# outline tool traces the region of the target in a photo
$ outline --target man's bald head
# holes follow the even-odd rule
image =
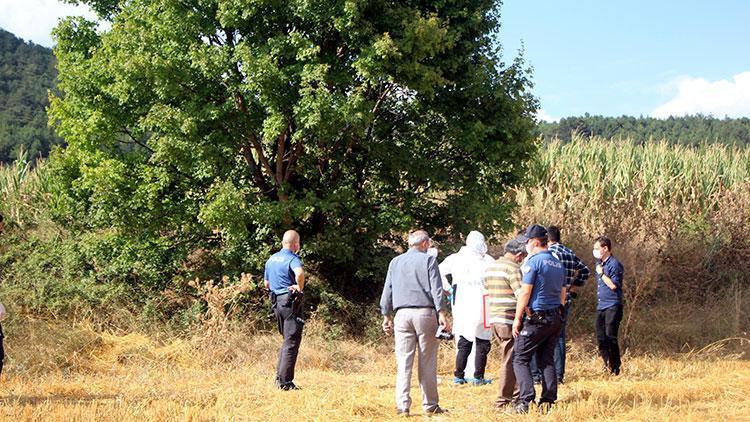
[[[282,240],[282,246],[295,252],[299,251],[300,247],[300,237],[298,233],[294,230],[289,230],[284,233]]]

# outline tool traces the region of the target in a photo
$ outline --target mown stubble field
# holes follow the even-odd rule
[[[303,390],[282,393],[274,389],[272,383],[278,338],[268,334],[249,336],[234,334],[220,341],[201,344],[180,340],[158,342],[139,334],[117,335],[80,330],[79,346],[65,356],[53,356],[48,349],[30,347],[25,352],[9,344],[11,364],[2,381],[0,415],[4,420],[37,421],[117,420],[190,421],[236,420],[281,421],[315,420],[324,421],[379,420],[396,419],[393,401],[395,365],[388,342],[367,345],[350,341],[328,341],[314,335],[304,338],[296,380]],[[660,356],[625,356],[623,374],[615,378],[604,374],[591,344],[576,342],[571,347],[566,384],[560,387],[559,404],[550,415],[509,416],[492,409],[497,386],[471,387],[451,384],[453,347],[444,343],[440,358],[440,404],[450,410],[450,414],[433,420],[668,420],[678,421],[733,420],[750,420],[750,363],[735,355],[719,355],[716,351]],[[415,371],[412,419],[423,419]],[[496,377],[498,359],[493,350],[488,369],[489,376]]]

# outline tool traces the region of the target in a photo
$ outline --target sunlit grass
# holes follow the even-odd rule
[[[274,367],[279,338],[268,334],[251,336],[233,333],[227,346],[211,351],[211,345],[179,340],[159,343],[144,335],[98,334],[88,330],[87,338],[96,340],[93,348],[90,343],[79,344],[87,355],[66,371],[35,372],[32,367],[11,366],[2,383],[0,415],[9,420],[317,420],[325,421],[384,420],[395,418],[394,403],[395,362],[390,351],[391,339],[368,345],[352,341],[328,341],[316,336],[306,336],[301,350],[296,380],[303,390],[279,393],[273,386]],[[600,371],[601,364],[590,345],[575,343],[571,350],[566,384],[560,387],[559,404],[547,420],[746,420],[750,405],[750,363],[734,357],[723,359],[713,355],[625,356],[621,377],[611,377]],[[440,403],[451,413],[436,420],[495,420],[507,417],[491,407],[497,392],[495,384],[483,387],[455,386],[451,383],[453,347],[445,342],[440,353]],[[421,415],[420,396],[415,377],[413,384],[413,415]],[[493,352],[489,363],[488,376],[497,377],[497,357]],[[48,359],[43,350],[29,350],[35,357],[26,364]],[[540,417],[534,413],[530,417],[514,416],[519,419]]]

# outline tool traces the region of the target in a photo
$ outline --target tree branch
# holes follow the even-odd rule
[[[287,182],[289,180],[295,169],[298,158],[301,156],[304,149],[304,140],[300,139],[295,145],[290,156],[288,165],[284,177],[284,182]]]
[[[263,176],[253,156],[252,146],[247,143],[243,143],[240,149],[240,153],[241,153],[251,172],[256,183],[261,190],[263,194],[268,194],[272,192],[275,188],[269,186],[267,182]]]
[[[204,187],[198,183],[193,176],[182,171],[176,166],[170,163],[158,163],[170,169],[176,173],[192,181],[202,188],[205,191]],[[153,155],[155,152],[151,147],[139,140],[125,127],[123,127],[120,132],[126,135],[136,144],[142,147],[148,151]]]
[[[276,168],[275,176],[276,182],[280,187],[284,180],[284,160],[286,144],[287,134],[286,132],[279,134],[277,141]]]

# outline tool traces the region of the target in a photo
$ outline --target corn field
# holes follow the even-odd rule
[[[615,254],[625,267],[628,287],[625,291],[626,314],[620,334],[623,340],[639,347],[664,342],[661,348],[668,350],[713,339],[741,336],[750,322],[750,315],[745,311],[750,304],[750,286],[746,268],[741,263],[750,258],[750,173],[750,147],[732,147],[715,144],[706,144],[696,147],[672,145],[665,141],[640,144],[626,140],[585,139],[574,138],[569,144],[557,141],[541,146],[536,161],[531,163],[527,184],[509,193],[516,204],[512,217],[513,223],[520,227],[534,223],[561,226],[563,242],[575,251],[591,267],[595,264],[590,252],[594,239],[604,234],[612,240]],[[655,338],[651,312],[669,308],[667,319],[673,318],[690,323],[672,325],[675,329]],[[696,306],[705,309],[719,303],[735,305],[736,312],[726,317],[696,321]],[[593,307],[596,302],[595,290],[583,293],[583,305]],[[643,304],[660,300],[660,306],[647,311],[642,308]],[[583,330],[592,323],[585,319],[579,322]]]
[[[26,152],[22,150],[17,161],[10,165],[0,165],[0,212],[8,219],[21,227],[25,227],[32,223],[37,221],[45,209],[43,205],[51,199],[51,187],[49,173],[45,168],[43,160],[30,161]]]
[[[564,198],[584,191],[596,200],[617,201],[627,200],[645,209],[677,204],[705,211],[714,209],[719,193],[750,182],[750,147],[730,147],[718,144],[705,144],[697,148],[669,144],[665,140],[641,145],[629,140],[615,141],[600,139],[583,139],[579,137],[568,143],[556,141],[543,146],[536,163],[532,165],[530,186],[544,186],[550,194]]]

